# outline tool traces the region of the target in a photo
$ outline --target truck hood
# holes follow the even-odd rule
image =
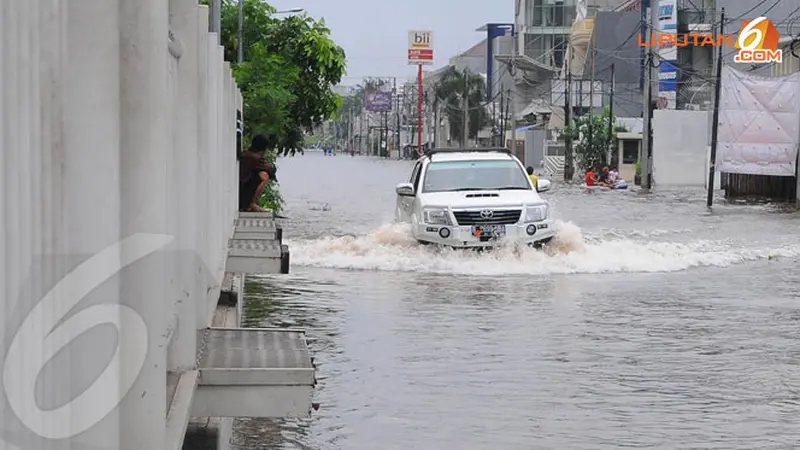
[[[542,204],[547,203],[535,191],[529,190],[512,190],[490,191],[467,191],[422,193],[420,200],[421,206],[436,206],[456,208],[482,208],[513,207],[511,206],[522,207],[523,205]]]

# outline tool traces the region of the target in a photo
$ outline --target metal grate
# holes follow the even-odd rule
[[[240,218],[235,220],[235,227],[240,228],[245,228],[264,229],[275,230],[275,221],[270,219],[250,218]]]
[[[262,368],[267,369],[290,368],[312,368],[311,358],[304,333],[293,331],[267,331],[255,329],[232,329],[228,330],[216,329],[205,330],[205,336],[203,350],[200,360],[199,368]]]
[[[455,211],[454,214],[458,225],[509,225],[517,223],[520,218],[522,209],[514,209],[512,210],[488,210],[492,212],[491,217],[484,217],[481,212],[487,210],[461,211]]]

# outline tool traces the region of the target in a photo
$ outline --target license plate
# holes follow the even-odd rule
[[[483,225],[479,226],[474,226],[472,229],[472,233],[475,237],[482,238],[496,238],[500,237],[505,236],[505,225]]]

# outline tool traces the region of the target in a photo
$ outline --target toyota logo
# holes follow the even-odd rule
[[[493,217],[493,211],[491,210],[484,210],[480,211],[480,217],[483,219],[489,219]]]

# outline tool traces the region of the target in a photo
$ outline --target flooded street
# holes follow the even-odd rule
[[[664,449],[789,449],[800,440],[800,362],[798,293],[800,248],[800,216],[775,207],[719,205],[707,213],[703,189],[663,192],[645,196],[630,192],[587,193],[557,184],[546,194],[560,223],[554,250],[486,253],[443,251],[417,245],[400,225],[392,225],[396,183],[408,180],[413,162],[311,154],[279,160],[281,187],[287,206],[284,228],[292,254],[292,275],[249,278],[247,316],[250,326],[305,326],[318,366],[319,383],[315,396],[321,407],[310,419],[271,421],[251,419],[237,421],[235,440],[239,449],[370,450],[487,450],[659,448]]]

